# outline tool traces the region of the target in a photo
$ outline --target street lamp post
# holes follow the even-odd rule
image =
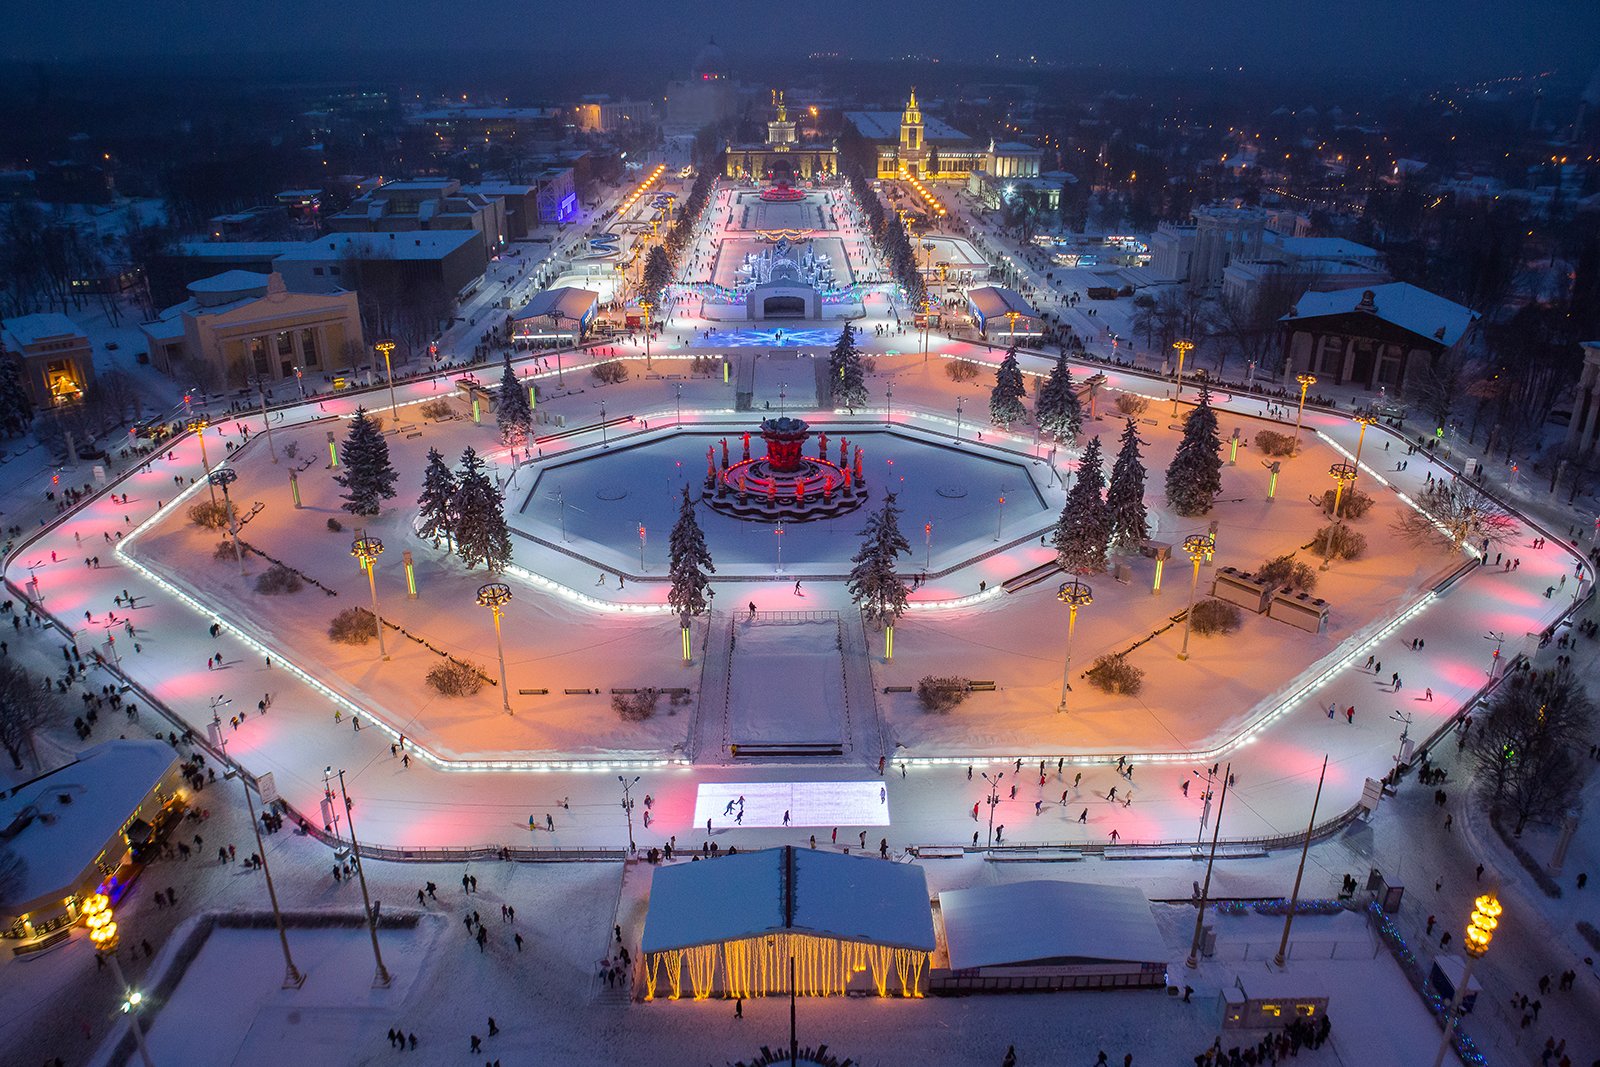
[[[1085,607],[1093,602],[1092,588],[1076,577],[1062,584],[1058,588],[1057,600],[1069,606],[1069,622],[1063,671],[1063,679],[1058,713],[1066,713],[1067,695],[1070,689],[1070,675],[1071,649],[1077,613],[1080,607]]]
[[[124,977],[116,951],[120,938],[109,898],[105,893],[97,892],[85,899],[81,908],[92,944],[110,963],[114,977],[123,992],[121,1011],[128,1016],[138,1050],[144,1067],[154,1067],[139,1017],[143,997],[141,993],[131,988]]]
[[[377,538],[362,536],[352,542],[351,555],[356,558],[366,572],[368,577],[381,659],[387,661],[390,657],[386,650],[383,629],[383,623],[379,610],[375,584],[375,562],[384,550],[383,542]]]
[[[1310,386],[1316,384],[1317,380],[1315,376],[1310,374],[1302,374],[1297,376],[1296,380],[1300,387],[1300,392],[1297,410],[1297,415],[1292,454],[1298,453],[1299,439],[1302,425],[1303,411],[1307,392]]]
[[[782,573],[782,558],[781,551],[782,547],[783,527],[781,523],[775,527],[776,561],[776,573]]]
[[[267,406],[265,386],[265,379],[263,375],[255,375],[252,380],[257,387],[260,401],[264,429],[269,445],[269,451],[274,465],[279,462],[272,434],[272,428]]]
[[[639,776],[634,776],[630,782],[625,776],[618,775],[618,781],[622,783],[623,793],[622,805],[626,815],[627,821],[630,854],[636,852],[631,815],[634,804],[631,798],[631,787],[639,782]]]
[[[1358,442],[1353,462],[1359,474],[1359,468],[1365,432],[1369,426],[1379,421],[1378,416],[1366,410],[1362,410],[1355,413],[1352,417],[1360,426],[1358,437]]]
[[[1183,384],[1183,369],[1186,356],[1196,346],[1193,341],[1185,339],[1173,341],[1172,346],[1178,353],[1176,380],[1173,402],[1173,414],[1176,418]]]
[[[965,396],[958,396],[956,400],[956,441],[961,441],[961,435],[962,415]]]
[[[1197,846],[1202,842],[1203,832],[1209,820],[1215,775],[1214,768],[1207,768],[1203,777],[1198,769],[1191,772],[1196,778],[1204,781],[1204,791],[1202,797],[1202,807],[1196,839]]]
[[[987,799],[989,808],[988,825],[988,840],[987,847],[992,849],[994,841],[994,816],[999,800],[1000,781],[1005,777],[1004,772],[997,772],[992,776],[987,772],[981,772],[981,776],[990,786],[989,795]]]
[[[645,342],[647,370],[651,369],[652,365],[651,358],[651,339],[650,312],[653,306],[649,300],[641,299],[639,305],[643,312],[645,337]]]
[[[512,592],[509,586],[503,583],[488,583],[478,589],[477,604],[490,608],[493,618],[496,640],[500,679],[500,684],[503,700],[503,710],[509,715],[513,714],[509,701],[509,692],[503,648],[501,621],[504,605],[512,599]]]
[[[238,523],[227,487],[237,480],[237,472],[228,467],[219,467],[207,475],[208,484],[221,489],[223,494],[226,521],[235,556],[240,569],[241,578],[246,575],[239,540]]]
[[[1477,898],[1465,932],[1463,947],[1467,957],[1460,983],[1444,1018],[1442,1039],[1432,1067],[1441,1067],[1450,1046],[1453,1025],[1459,1025],[1460,1007],[1468,992],[1474,964],[1487,953],[1503,907],[1492,893]]]
[[[349,798],[344,779],[345,772],[342,767],[338,772],[345,809],[347,826],[351,836],[351,850],[356,866],[359,881],[361,886],[365,913],[376,963],[376,969],[373,988],[388,988],[391,983],[391,976],[383,962],[376,932],[377,917],[372,908],[353,822],[353,806]]]
[[[261,828],[250,792],[250,784],[240,766],[235,763],[234,773],[238,776],[246,798],[248,811],[255,836],[271,905],[286,967],[282,989],[298,989],[303,986],[305,978],[292,959],[283,919],[271,874],[265,847],[261,835]],[[223,757],[227,762],[226,737],[219,739]]]
[[[396,342],[391,339],[384,339],[375,343],[374,348],[382,354],[385,364],[388,389],[391,399],[391,418],[398,429],[398,422],[397,403],[392,370],[391,353],[396,347]]]
[[[1185,626],[1182,646],[1178,656],[1181,661],[1189,658],[1188,648],[1194,604],[1201,562],[1209,557],[1214,548],[1216,538],[1212,533],[1188,535],[1182,543],[1182,548],[1189,556],[1193,567],[1188,609],[1185,615]]]
[[[1338,462],[1331,465],[1328,472],[1335,481],[1336,485],[1333,512],[1333,526],[1329,531],[1326,541],[1324,559],[1320,569],[1325,571],[1329,569],[1332,555],[1335,549],[1335,537],[1341,527],[1340,512],[1345,487],[1354,482],[1357,469],[1353,463]]]
[[[1209,888],[1220,832],[1220,822],[1231,777],[1231,763],[1223,770],[1223,785],[1218,807],[1217,815],[1204,883],[1198,903],[1196,920],[1189,953],[1186,962],[1187,969],[1197,969],[1203,930],[1203,925],[1209,894]]]
[[[204,435],[205,431],[209,426],[209,420],[203,416],[189,419],[185,425],[188,430],[195,433],[200,443],[202,458],[203,473],[209,476],[210,469]],[[216,499],[215,488],[208,486],[212,503],[214,504]]]

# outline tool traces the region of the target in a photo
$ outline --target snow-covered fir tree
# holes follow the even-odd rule
[[[671,532],[669,550],[669,573],[671,585],[668,594],[668,603],[679,614],[698,615],[707,609],[708,572],[715,573],[715,568],[694,512],[694,503],[685,484],[678,518]]]
[[[453,550],[454,509],[457,486],[456,478],[437,449],[430,448],[427,457],[422,491],[418,499],[419,513],[419,535],[433,540],[437,548],[441,539]]]
[[[1121,444],[1111,473],[1106,499],[1111,521],[1111,545],[1114,552],[1131,552],[1137,550],[1150,533],[1144,500],[1146,473],[1140,452],[1140,443],[1134,418],[1129,418],[1121,435]]]
[[[1014,347],[1008,351],[996,370],[996,380],[990,396],[990,419],[997,425],[1005,429],[1025,415],[1022,399],[1026,394],[1025,384],[1016,357],[1016,351]]]
[[[829,356],[829,372],[835,408],[846,408],[853,413],[856,408],[864,406],[867,398],[861,354],[856,345],[853,325],[847,321]]]
[[[23,382],[18,365],[10,359],[0,359],[0,432],[9,437],[20,436],[27,432],[33,420],[34,408]]]
[[[653,311],[660,311],[662,294],[672,281],[673,271],[672,261],[660,244],[651,247],[646,258],[639,295],[651,303]],[[651,315],[652,329],[658,320],[656,316]]]
[[[496,406],[496,419],[502,443],[516,447],[524,445],[532,434],[532,409],[524,385],[517,379],[508,354],[505,359]]]
[[[457,488],[454,507],[454,527],[457,553],[470,570],[482,562],[493,573],[502,572],[511,559],[511,541],[503,513],[501,492],[487,473],[483,462],[469,446],[463,453],[457,475]]]
[[[1183,435],[1175,455],[1166,472],[1165,490],[1168,503],[1180,516],[1195,516],[1208,512],[1221,488],[1220,436],[1215,411],[1211,406],[1209,390],[1202,384],[1199,402],[1185,419]]]
[[[1035,417],[1040,431],[1064,443],[1072,443],[1081,431],[1083,415],[1080,402],[1073,387],[1070,369],[1063,351],[1058,356],[1054,368],[1038,390],[1035,403]]]
[[[1090,441],[1083,451],[1076,478],[1069,492],[1054,532],[1054,542],[1059,562],[1063,570],[1071,574],[1095,574],[1105,571],[1112,530],[1112,516],[1102,493],[1103,486],[1102,453],[1098,435]]]
[[[899,510],[893,494],[886,494],[882,507],[870,516],[863,531],[861,548],[852,559],[853,564],[848,583],[848,590],[853,601],[871,621],[880,625],[892,625],[906,609],[908,590],[905,580],[897,571],[897,556],[910,553],[910,545],[898,527]]]
[[[345,489],[343,509],[356,515],[373,516],[378,514],[383,501],[394,497],[397,473],[390,462],[388,445],[375,421],[369,417],[364,407],[358,407],[350,425],[346,439],[339,452],[343,473],[335,475],[335,481]]]

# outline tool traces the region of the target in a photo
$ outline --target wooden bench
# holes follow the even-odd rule
[[[997,690],[997,683],[991,680],[973,680],[968,682],[967,689],[968,692],[993,692]]]
[[[524,696],[533,695],[548,695],[550,691],[546,688],[540,688],[536,689],[528,688],[523,688],[518,690],[519,694]]]

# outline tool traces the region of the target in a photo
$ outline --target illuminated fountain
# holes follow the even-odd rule
[[[752,459],[750,433],[742,435],[742,459],[731,463],[727,438],[720,441],[720,465],[717,446],[707,447],[707,470],[701,497],[710,508],[731,516],[769,522],[801,522],[840,515],[854,510],[867,500],[863,450],[840,437],[837,463],[830,459],[828,435],[818,434],[815,454],[805,454],[806,441],[813,435],[807,422],[796,418],[782,417],[763,421],[759,428],[766,447],[766,456]]]

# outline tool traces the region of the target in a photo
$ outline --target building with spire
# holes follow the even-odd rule
[[[708,125],[716,125],[734,117],[737,109],[736,87],[728,69],[726,54],[713,37],[695,58],[685,79],[668,83],[663,120],[664,127],[670,132],[693,133]]]
[[[925,180],[966,180],[969,174],[986,169],[985,149],[967,135],[951,127],[938,118],[925,116],[913,88],[903,112],[867,111],[846,112],[845,119],[852,134],[868,144],[876,159],[875,176],[881,179],[915,177]]]
[[[767,124],[767,139],[761,144],[729,144],[725,151],[724,173],[728,178],[792,182],[832,176],[838,173],[838,151],[836,143],[802,140],[799,135],[798,123],[789,117],[789,108],[780,89],[771,93],[773,117]]]

